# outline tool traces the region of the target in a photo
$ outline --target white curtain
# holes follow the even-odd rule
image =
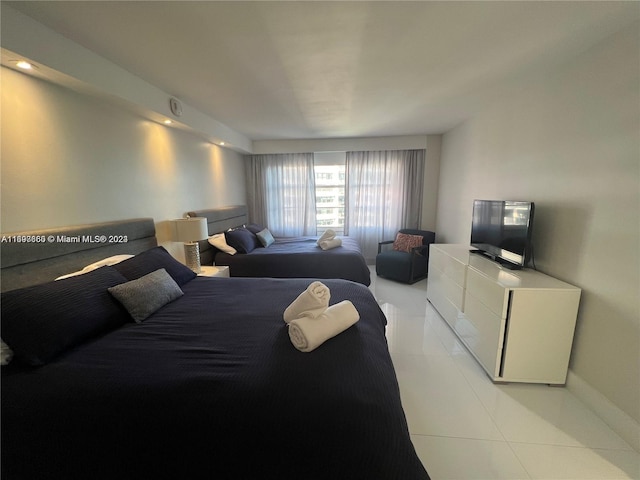
[[[301,154],[274,154],[245,156],[249,216],[251,221],[266,226],[274,236],[285,237],[316,235],[315,184],[313,153]]]
[[[374,263],[377,252],[378,242],[393,239],[400,228],[419,228],[421,214],[425,150],[399,150],[394,151],[347,152],[346,161],[347,184],[345,233],[357,239],[368,263]]]

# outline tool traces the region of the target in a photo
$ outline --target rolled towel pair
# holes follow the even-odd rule
[[[332,229],[327,229],[319,238],[317,241],[317,245],[320,246],[323,241],[329,241],[335,239],[336,235],[336,232]]]
[[[288,324],[293,320],[298,318],[305,317],[316,318],[327,309],[330,297],[330,289],[320,281],[313,281],[285,310],[283,316],[283,320]]]
[[[331,229],[327,229],[319,239],[318,238],[317,244],[322,250],[326,250],[338,247],[342,245],[341,239],[336,237],[336,232]]]
[[[345,300],[329,307],[317,317],[304,316],[293,320],[289,323],[288,328],[289,336],[294,347],[303,352],[309,352],[313,350],[329,339],[337,335],[350,327],[359,320],[359,314],[352,302]]]
[[[334,248],[336,248],[342,245],[342,242],[340,238],[334,238],[330,240],[325,240],[321,242],[320,243],[319,245],[322,250],[328,250]]]

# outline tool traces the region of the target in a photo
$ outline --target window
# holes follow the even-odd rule
[[[247,177],[247,195],[250,215],[256,223],[265,223],[276,236],[297,236],[320,235],[330,228],[340,235],[349,235],[357,240],[367,261],[374,261],[378,241],[392,238],[400,227],[417,227],[420,223],[420,212],[422,201],[424,150],[385,150],[380,151],[253,155],[245,157]]]
[[[247,200],[250,218],[256,223],[267,225],[274,236],[289,237],[315,235],[317,226],[316,219],[315,178],[313,154],[309,153],[299,154],[276,154],[250,155],[245,157],[245,167],[247,182]]]
[[[348,234],[358,240],[366,260],[373,262],[377,251],[377,242],[387,239],[392,239],[400,228],[415,228],[419,225],[422,196],[424,157],[424,150],[389,150],[385,151],[347,152],[348,182]]]
[[[327,229],[331,228],[339,235],[344,235],[345,211],[345,152],[320,152],[314,154],[314,168],[316,188],[316,214],[317,234],[321,235]]]

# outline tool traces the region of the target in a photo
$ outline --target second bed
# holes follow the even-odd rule
[[[235,277],[307,278],[317,278],[324,279],[335,278],[355,281],[366,286],[370,285],[370,272],[356,239],[345,236],[341,238],[342,243],[340,247],[324,250],[316,244],[317,237],[276,237],[274,243],[265,248],[256,248],[249,253],[238,253],[231,255],[212,246],[206,241],[200,242],[200,252],[203,265],[229,266],[230,276]],[[191,217],[206,217],[210,236],[248,223],[247,206],[231,206],[220,208],[188,212]]]

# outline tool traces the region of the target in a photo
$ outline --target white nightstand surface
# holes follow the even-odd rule
[[[201,271],[197,276],[218,277],[230,277],[229,270],[229,266],[201,266]]]

